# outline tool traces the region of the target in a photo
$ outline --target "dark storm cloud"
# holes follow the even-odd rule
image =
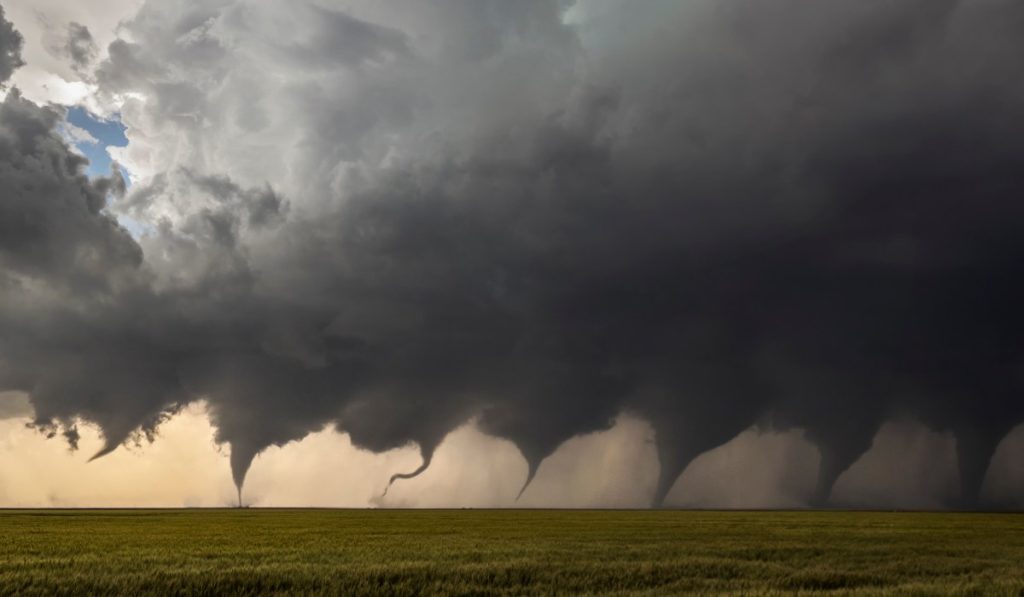
[[[529,462],[529,475],[568,438],[609,427],[624,410],[652,422],[662,471],[654,500],[659,505],[689,462],[754,425],[801,429],[823,454],[814,501],[827,502],[834,480],[869,448],[881,424],[904,414],[956,435],[964,504],[973,504],[997,442],[1024,419],[1020,388],[1024,244],[1021,240],[1024,86],[1018,76],[1024,8],[1012,0],[827,3],[718,1],[632,6],[586,4],[578,30],[566,26],[557,3],[438,3],[439,14],[463,5],[462,21],[444,22],[444,44],[342,13],[302,7],[292,15],[311,35],[241,45],[246,26],[274,19],[242,7],[197,9],[172,18],[151,2],[138,16],[136,43],[115,42],[97,77],[105,91],[151,93],[147,118],[192,140],[214,125],[232,134],[230,82],[245,78],[238,54],[317,70],[345,68],[339,88],[319,78],[251,100],[269,104],[257,122],[273,136],[271,99],[300,107],[276,152],[295,157],[293,195],[189,167],[166,167],[114,207],[154,228],[136,243],[102,209],[111,181],[89,182],[79,174],[81,163],[52,133],[55,115],[11,95],[3,112],[0,165],[20,191],[0,201],[0,247],[9,291],[0,315],[0,388],[28,391],[41,424],[85,419],[101,424],[110,449],[185,402],[206,399],[240,487],[254,455],[333,423],[358,446],[377,451],[418,443],[426,466],[448,432],[475,417],[487,433],[512,440]],[[343,199],[336,186],[342,164],[374,157],[387,165],[370,174],[351,167]]]
[[[20,52],[23,41],[21,35],[14,29],[13,25],[4,18],[4,14],[2,6],[0,6],[0,85],[4,84],[11,76],[14,70],[23,64],[20,56]]]
[[[0,106],[0,181],[5,191],[0,198],[0,261],[6,272],[46,277],[49,281],[78,282],[89,285],[107,283],[113,271],[123,266],[134,267],[142,261],[141,251],[125,231],[119,227],[113,217],[103,211],[109,194],[124,190],[119,175],[90,182],[81,171],[87,160],[72,152],[56,132],[56,127],[63,117],[55,109],[40,108],[13,90]]]

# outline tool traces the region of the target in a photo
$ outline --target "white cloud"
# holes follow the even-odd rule
[[[100,49],[100,55],[105,56],[107,45],[115,39],[119,22],[133,14],[143,0],[80,0],[73,2],[62,0],[9,0],[3,3],[7,16],[26,39],[22,54],[26,64],[14,74],[12,82],[30,99],[38,103],[74,104],[91,100],[92,89],[73,68],[69,60],[56,55],[48,47],[48,42],[65,33],[69,23],[76,22],[88,28]]]

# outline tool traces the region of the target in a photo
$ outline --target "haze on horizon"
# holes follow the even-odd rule
[[[863,0],[856,2],[724,0],[394,0],[82,0],[0,0],[0,505],[231,505],[238,497],[254,505],[430,506],[589,506],[1019,508],[1024,504],[1024,167],[1023,5],[1015,0]]]

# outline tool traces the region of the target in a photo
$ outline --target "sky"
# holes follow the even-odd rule
[[[117,114],[104,118],[92,114],[83,106],[77,105],[68,109],[66,116],[66,125],[68,129],[74,127],[70,142],[89,162],[85,173],[91,177],[101,177],[110,174],[114,163],[108,148],[126,147],[128,141],[124,134],[125,129]],[[85,131],[84,135],[79,131]]]
[[[472,0],[82,0],[0,0],[0,506],[198,506],[493,507],[789,507],[1018,508],[1024,506],[1024,312],[1022,205],[1024,7],[1014,0],[864,0],[858,3],[737,0]]]

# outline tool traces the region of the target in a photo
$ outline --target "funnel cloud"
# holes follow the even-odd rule
[[[83,421],[102,430],[102,457],[141,437],[158,442],[160,425],[190,405],[204,403],[218,442],[227,446],[239,506],[249,465],[262,452],[331,427],[373,453],[416,445],[423,465],[393,472],[388,487],[427,472],[446,436],[467,425],[513,445],[527,462],[520,499],[546,461],[570,440],[609,430],[625,415],[648,423],[659,470],[649,503],[663,507],[694,461],[742,436],[801,437],[818,451],[808,506],[838,505],[833,490],[845,472],[873,478],[855,466],[899,420],[952,439],[959,487],[941,505],[974,509],[1006,505],[982,491],[1000,444],[1024,419],[1024,79],[1024,5],[1015,0],[864,0],[857,2],[722,0],[615,2],[603,0],[447,0],[250,2],[243,0],[144,0],[103,50],[84,25],[61,23],[75,67],[90,86],[88,109],[124,123],[129,144],[110,150],[118,165],[105,177],[86,176],[87,162],[61,133],[66,107],[33,103],[10,84],[25,40],[6,19],[0,19],[0,189],[0,391],[29,397],[37,428],[73,442]]]

